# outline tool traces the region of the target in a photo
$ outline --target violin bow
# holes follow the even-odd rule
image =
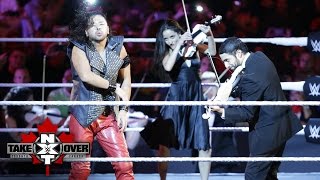
[[[185,5],[184,0],[181,0],[184,12],[186,22],[187,30],[187,31],[191,33],[191,32],[188,19]]]
[[[221,86],[220,79],[222,76],[220,78],[218,75],[216,68],[214,64],[213,59],[210,53],[207,53],[207,55],[210,61],[211,66],[213,69],[213,71],[216,77],[216,80],[218,83],[219,88]]]
[[[211,65],[214,71],[216,77],[216,81],[218,82],[219,87],[221,86],[220,79],[223,75],[220,77],[218,77],[218,75],[217,71],[213,62],[212,56],[209,54],[206,55],[209,57]],[[190,27],[187,14],[184,0],[181,0],[184,12],[185,18],[187,29],[187,31],[191,33]]]
[[[222,78],[229,70],[227,67],[219,76],[217,79],[217,74],[215,74],[216,78],[216,80],[212,83],[218,82],[218,87],[222,86],[221,85],[220,81]],[[209,87],[204,93],[205,96],[211,89],[211,87]]]

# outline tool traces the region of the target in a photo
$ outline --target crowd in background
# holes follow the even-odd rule
[[[212,19],[216,15],[222,15],[222,21],[212,26],[212,30],[215,38],[225,38],[231,36],[236,36],[242,38],[305,37],[312,33],[320,30],[320,0],[313,0],[301,2],[300,0],[226,0],[222,1],[216,0],[186,0],[186,9],[191,30],[197,24],[201,24]],[[0,42],[0,83],[41,83],[45,78],[45,83],[71,83],[70,62],[66,55],[66,42]],[[0,0],[0,38],[11,38],[15,37],[32,38],[68,38],[68,26],[80,1],[74,0]],[[187,30],[185,17],[181,1],[165,0],[161,1],[157,0],[99,0],[96,5],[102,7],[107,14],[109,25],[114,35],[123,35],[127,38],[154,38],[162,20],[169,18],[177,20]],[[261,43],[248,44],[252,51],[261,50],[273,60],[282,81],[292,82],[297,81],[303,81],[308,77],[320,74],[320,57],[308,51],[306,47],[294,46],[284,46]],[[132,83],[149,82],[162,82],[152,72],[152,66],[154,43],[144,43],[126,42],[125,46],[131,59]],[[165,90],[154,88],[133,89],[131,100],[158,100]],[[70,95],[70,89],[64,88],[46,88],[44,100],[67,100]],[[292,92],[287,94],[289,100],[303,100],[303,92]],[[134,107],[152,117],[157,109],[153,107]],[[34,100],[42,100],[41,88],[32,88]],[[8,98],[9,88],[0,87],[0,96],[1,100]],[[219,74],[225,69],[222,63],[215,57],[215,64]],[[206,70],[210,70],[210,63],[204,59],[201,67]],[[5,114],[1,114],[1,127],[5,127]],[[301,116],[302,107],[294,107],[297,114]],[[61,109],[64,117],[67,113],[67,109]],[[202,11],[197,11],[197,5],[202,6]]]

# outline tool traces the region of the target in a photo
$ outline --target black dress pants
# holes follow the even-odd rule
[[[266,161],[262,162],[248,162],[246,167],[245,174],[245,180],[278,180],[277,175],[278,169],[281,163],[280,161]],[[272,150],[262,154],[250,154],[250,157],[282,157],[283,151],[284,153],[285,145],[287,143],[283,143],[282,145]]]

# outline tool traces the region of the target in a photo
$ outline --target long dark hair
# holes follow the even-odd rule
[[[92,21],[92,17],[96,15],[100,15],[104,17],[107,21],[107,17],[106,15],[102,10],[102,9],[98,7],[94,8],[87,7],[87,5],[85,4],[81,4],[79,8],[76,11],[75,17],[73,21],[71,22],[69,27],[70,31],[70,35],[69,38],[70,40],[74,40],[80,43],[84,43],[88,42],[88,39],[85,34],[85,30],[91,25]]]
[[[159,75],[160,80],[167,81],[171,81],[170,77],[169,77],[167,72],[164,69],[162,63],[164,57],[169,51],[169,47],[165,42],[163,36],[163,32],[168,29],[178,33],[179,34],[183,34],[185,31],[179,24],[177,21],[170,19],[168,19],[163,22],[156,36],[156,41],[154,54],[154,58],[153,71]]]

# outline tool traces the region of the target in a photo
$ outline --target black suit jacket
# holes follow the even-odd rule
[[[225,109],[225,123],[232,123],[248,121],[250,129],[249,136],[249,146],[251,155],[260,154],[271,150],[278,147],[302,129],[302,126],[300,122],[291,110],[290,106],[241,106],[239,107],[230,107]],[[286,101],[276,69],[270,59],[262,52],[257,52],[255,53],[251,53],[246,62],[244,72],[238,86],[238,94],[242,101]]]

